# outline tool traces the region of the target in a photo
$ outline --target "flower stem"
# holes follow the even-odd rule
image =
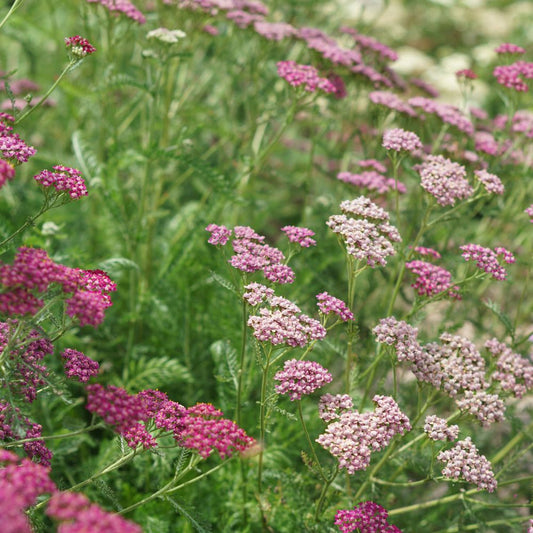
[[[304,418],[301,404],[301,400],[297,400],[299,418],[301,423],[310,449],[314,460],[319,470],[320,475],[322,479],[326,482],[328,481],[324,473],[321,465],[317,456],[306,425]]]
[[[16,0],[11,7],[0,23],[0,29],[2,28],[13,13],[23,4],[24,0]]]

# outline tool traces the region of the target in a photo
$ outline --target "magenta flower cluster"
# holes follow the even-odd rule
[[[290,242],[298,244],[302,247],[308,248],[308,247],[316,245],[316,240],[311,238],[316,234],[311,230],[305,227],[289,226],[285,226],[280,229],[287,235],[287,237]]]
[[[309,65],[302,65],[292,61],[281,61],[277,63],[278,75],[287,81],[291,86],[296,87],[302,86],[307,92],[314,92],[318,90],[328,93],[335,93],[337,88],[329,79],[320,77],[316,68]]]
[[[456,201],[470,197],[473,193],[473,189],[466,179],[466,170],[463,166],[448,159],[440,155],[428,155],[422,164],[415,166],[421,178],[421,186],[430,194],[436,198],[438,204],[442,206],[454,205]]]
[[[0,188],[4,186],[7,181],[13,179],[15,173],[15,169],[11,164],[4,160],[0,158]]]
[[[53,187],[59,192],[67,192],[72,199],[77,199],[88,194],[84,179],[82,178],[79,170],[61,165],[57,165],[53,167],[54,172],[48,170],[44,170],[34,176],[35,180],[44,187]]]
[[[77,378],[78,382],[86,383],[92,377],[97,375],[99,371],[99,365],[97,361],[95,361],[81,352],[73,349],[65,349],[61,355],[64,360],[64,365],[65,373],[68,378]]]
[[[9,163],[14,166],[28,161],[37,151],[32,146],[28,146],[16,133],[13,133],[11,124],[14,122],[14,117],[5,113],[0,113],[0,156]],[[5,165],[2,172],[9,177],[11,172]]]
[[[368,265],[373,268],[386,265],[386,258],[396,253],[392,242],[400,242],[401,238],[397,229],[388,222],[389,214],[366,197],[362,196],[354,200],[342,202],[340,206],[344,214],[330,216],[327,223],[328,227],[343,240],[348,254],[361,261],[366,261]]]
[[[480,245],[471,243],[459,247],[462,251],[462,257],[467,261],[474,261],[477,268],[492,276],[492,278],[503,282],[507,277],[507,271],[501,264],[499,258],[501,256],[504,263],[511,264],[515,262],[514,254],[502,247],[497,247],[493,250]]]
[[[324,338],[327,330],[316,320],[302,313],[298,306],[285,298],[268,294],[262,289],[255,288],[255,295],[245,296],[246,299],[250,298],[254,301],[258,301],[258,298],[265,298],[267,306],[259,308],[259,314],[250,316],[247,323],[252,329],[254,337],[262,342],[268,342],[274,345],[285,344],[292,347],[303,347],[312,341]]]
[[[112,13],[115,14],[122,14],[134,21],[140,24],[144,24],[146,21],[146,19],[142,12],[137,9],[133,3],[128,0],[87,0],[87,2],[92,3],[97,3],[101,5]]]
[[[325,292],[315,295],[318,301],[317,305],[321,313],[325,315],[332,313],[336,315],[345,322],[354,319],[354,315],[352,312],[343,301],[332,296]]]
[[[379,194],[384,194],[392,190],[398,190],[398,192],[403,194],[407,191],[405,184],[392,178],[387,178],[386,176],[375,170],[370,170],[357,173],[343,172],[337,173],[337,180],[359,187],[367,189],[370,191],[375,191]]]
[[[350,533],[354,532],[365,533],[401,533],[401,530],[396,526],[389,523],[387,510],[378,504],[371,501],[366,501],[356,505],[354,509],[342,510],[337,511],[335,517],[335,523],[341,533]]]
[[[387,446],[395,435],[402,435],[411,429],[408,417],[402,413],[392,397],[375,395],[373,401],[376,406],[373,412],[360,413],[356,410],[341,412],[337,419],[330,423],[323,434],[315,440],[339,460],[339,468],[345,468],[349,474],[353,474],[357,471],[366,469],[370,462],[372,452],[381,450]],[[327,409],[328,417],[334,414],[333,409]]]
[[[508,65],[501,65],[494,67],[493,74],[499,84],[507,88],[512,89],[518,92],[526,92],[530,89],[528,85],[523,79],[533,79],[533,63],[520,60]]]
[[[454,425],[448,426],[448,425],[446,420],[435,415],[429,415],[425,418],[424,431],[427,435],[429,439],[436,441],[442,441],[446,440],[453,441],[457,439],[459,434],[459,425]]]
[[[235,238],[231,241],[235,254],[229,259],[229,263],[235,268],[248,273],[262,271],[266,279],[274,283],[286,284],[294,282],[294,271],[287,265],[283,264],[285,257],[281,250],[264,243],[265,237],[257,233],[251,228],[247,226],[237,226],[232,229],[214,224],[209,224],[205,229],[212,234],[207,241],[211,244],[225,246],[233,233]],[[306,228],[296,228],[301,231],[289,230],[294,237],[298,233],[298,239],[310,245],[310,241],[304,241],[311,231]]]
[[[533,205],[532,203],[529,207],[524,210],[524,211],[530,218],[530,222],[533,223]]]
[[[18,250],[12,265],[6,264],[0,264],[0,285],[4,287],[4,291],[0,296],[0,312],[9,315],[19,315],[34,314],[43,307],[44,302],[41,298],[54,285],[59,285],[65,293],[73,293],[65,300],[68,317],[76,318],[81,326],[88,325],[97,326],[103,321],[105,309],[112,305],[109,293],[116,290],[116,286],[105,272],[98,270],[85,270],[72,268],[56,263],[50,258],[45,250],[23,247]]]
[[[417,109],[427,114],[437,116],[443,123],[452,125],[460,131],[470,136],[474,134],[474,127],[471,121],[456,107],[452,105],[439,102],[432,99],[420,96],[414,96],[416,97],[409,98],[407,102],[412,108]]]
[[[420,260],[413,260],[405,264],[406,268],[415,274],[417,277],[416,281],[411,285],[420,296],[432,297],[440,293],[446,292],[449,297],[460,299],[458,292],[459,286],[452,286],[451,279],[451,273],[442,267]]]
[[[470,437],[458,442],[452,449],[440,452],[437,457],[439,461],[445,463],[442,473],[444,477],[456,480],[463,479],[476,485],[479,489],[493,492],[497,487],[497,481],[495,477],[490,463],[485,456],[479,454],[477,448]]]
[[[146,427],[152,419],[157,428],[172,432],[173,437],[179,446],[195,450],[201,457],[207,458],[215,449],[223,459],[229,457],[236,451],[243,451],[255,442],[248,435],[232,421],[224,418],[222,412],[209,404],[201,403],[189,408],[168,399],[167,395],[158,391],[146,390],[132,396],[121,388],[110,385],[106,388],[99,384],[87,385],[88,394],[87,409],[103,418],[105,423],[110,425],[125,438],[129,447],[136,448],[141,445],[145,448],[154,448],[158,443]]]
[[[422,148],[422,144],[417,134],[416,133],[399,128],[395,128],[384,131],[382,146],[387,150],[412,152]]]
[[[72,55],[76,59],[80,59],[95,52],[96,48],[86,39],[78,35],[73,36],[65,38],[65,45],[67,49],[69,49]]]
[[[392,92],[386,91],[374,91],[369,93],[369,100],[373,103],[387,108],[397,112],[405,114],[411,117],[416,117],[417,113],[412,106],[402,100],[399,96]]]
[[[308,395],[332,381],[332,377],[331,373],[317,362],[293,359],[285,361],[283,370],[277,372],[273,378],[280,383],[275,385],[275,389],[278,394],[288,394],[291,401],[300,400],[303,395]]]
[[[502,44],[498,46],[495,50],[495,52],[502,55],[505,54],[514,54],[521,55],[525,54],[526,50],[522,47],[512,43],[502,43]]]

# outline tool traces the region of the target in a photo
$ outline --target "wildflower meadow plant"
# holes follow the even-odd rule
[[[359,9],[346,2],[268,4],[255,0],[83,0],[79,2],[27,2],[15,0],[0,7],[0,518],[0,532],[355,532],[531,531],[533,340],[533,303],[531,296],[533,244],[532,51],[525,40],[533,13],[528,3],[430,2],[419,10],[413,2],[370,3]]]

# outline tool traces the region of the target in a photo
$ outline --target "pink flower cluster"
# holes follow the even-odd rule
[[[435,258],[440,259],[441,258],[441,254],[437,251],[433,249],[428,247],[419,246],[414,248],[414,251],[420,255],[425,256],[431,256]]]
[[[389,523],[387,510],[381,506],[371,501],[366,501],[356,505],[354,509],[344,510],[338,510],[335,516],[335,523],[341,533],[350,533],[354,532],[365,533],[401,533],[401,530],[396,526]]]
[[[284,38],[297,36],[298,32],[296,28],[287,23],[281,22],[270,22],[262,20],[254,21],[254,30],[260,35],[269,40],[280,41],[284,39]]]
[[[516,54],[521,55],[525,54],[526,50],[522,47],[519,46],[512,43],[502,43],[502,44],[498,46],[495,50],[496,53],[501,54]]]
[[[395,93],[387,91],[374,91],[369,94],[369,98],[372,103],[386,107],[394,111],[405,114],[411,117],[416,117],[417,113],[413,107],[404,101],[398,96]]]
[[[284,362],[284,369],[275,373],[274,380],[281,382],[275,385],[275,389],[278,394],[288,394],[291,401],[300,400],[302,396],[310,394],[332,381],[332,376],[330,372],[319,364],[313,361],[308,361],[293,359]]]
[[[411,429],[408,417],[402,413],[392,397],[375,395],[373,401],[376,405],[374,412],[360,413],[356,410],[342,412],[335,421],[329,424],[326,429],[315,441],[320,444],[339,460],[339,467],[346,469],[349,474],[353,474],[357,471],[366,469],[370,462],[372,452],[381,450],[387,446],[395,435],[403,434]]]
[[[478,180],[482,183],[487,192],[500,195],[503,195],[504,191],[504,186],[499,177],[494,174],[492,174],[483,169],[474,171],[474,174]]]
[[[453,441],[458,438],[459,430],[459,426],[457,425],[448,426],[446,420],[435,415],[429,415],[425,418],[424,431],[430,440],[441,441],[446,440]]]
[[[455,106],[438,102],[432,99],[420,96],[416,96],[409,99],[407,102],[411,107],[421,109],[425,114],[435,115],[443,122],[451,125],[470,136],[474,134],[474,127],[471,121]]]
[[[8,162],[12,166],[26,162],[37,152],[32,146],[28,146],[17,134],[12,132],[11,124],[15,121],[12,116],[5,113],[0,113],[0,157]],[[12,178],[12,172],[4,164],[2,170],[4,176],[2,186],[6,179]]]
[[[524,210],[524,211],[530,218],[530,222],[533,223],[533,205],[532,203],[529,207]]]
[[[50,467],[37,464],[26,458],[21,460],[16,454],[0,448],[0,514],[2,518],[2,530],[6,532],[31,533],[32,529],[25,511],[30,507],[36,504],[38,496],[47,493],[52,493],[56,491],[55,484],[49,479]]]
[[[458,292],[459,287],[451,285],[451,273],[442,267],[420,260],[416,260],[405,263],[407,269],[414,273],[417,277],[416,281],[411,285],[420,296],[432,297],[440,293],[445,292],[452,298],[460,299]]]
[[[325,315],[332,313],[336,315],[345,322],[354,319],[354,315],[352,312],[343,301],[332,296],[325,292],[315,295],[318,301],[317,305],[321,313]]]
[[[399,321],[393,317],[383,318],[373,331],[377,341],[394,347],[399,361],[406,361],[410,363],[412,372],[419,381],[426,382],[443,391],[455,400],[460,409],[468,412],[477,418],[484,427],[503,419],[505,407],[503,401],[496,395],[486,393],[489,384],[486,379],[486,370],[485,361],[473,343],[462,337],[444,333],[440,336],[441,344],[434,342],[422,346],[417,339],[418,330],[403,321]]]
[[[118,514],[106,512],[97,505],[92,503],[86,496],[80,493],[70,492],[56,492],[47,504],[46,514],[60,523],[58,528],[58,532],[63,533],[94,532],[98,531],[110,533],[142,533],[142,528],[138,525],[125,519]]]
[[[111,13],[116,14],[121,13],[132,20],[140,24],[144,24],[146,21],[146,19],[142,12],[137,9],[133,3],[128,0],[87,0],[87,2],[92,3],[97,3],[101,4],[104,8],[108,9]]]
[[[81,352],[73,349],[65,349],[61,355],[61,357],[65,360],[64,365],[65,373],[68,378],[77,378],[79,382],[85,383],[93,376],[97,376],[99,369],[99,363],[90,358]]]
[[[44,304],[43,300],[39,299],[54,284],[60,285],[64,293],[72,293],[71,297],[66,300],[66,311],[69,316],[77,319],[81,326],[88,325],[97,326],[103,321],[105,309],[112,305],[109,293],[116,290],[116,286],[110,279],[106,273],[100,270],[85,270],[72,268],[56,263],[49,258],[45,250],[23,247],[18,250],[13,265],[5,264],[0,264],[0,286],[4,286],[5,292],[0,294],[0,312],[9,315],[16,315],[35,314]]]
[[[490,463],[485,456],[479,454],[477,448],[469,436],[462,441],[459,441],[454,447],[449,450],[443,451],[438,454],[437,459],[446,464],[442,471],[443,476],[450,479],[458,480],[461,478],[476,485],[479,489],[493,492],[497,487],[497,481],[495,477]]]
[[[285,257],[281,251],[264,243],[265,237],[258,234],[251,228],[247,226],[236,226],[233,230],[214,224],[209,224],[205,229],[211,233],[208,243],[215,245],[226,245],[233,232],[235,237],[232,241],[232,246],[235,253],[228,261],[232,266],[242,271],[250,273],[262,270],[265,278],[274,283],[286,284],[294,282],[294,273],[290,267],[283,264]]]
[[[152,418],[156,427],[172,432],[173,437],[179,446],[195,450],[201,457],[207,458],[215,449],[223,459],[229,457],[236,451],[243,451],[254,443],[253,439],[247,436],[245,432],[230,420],[222,418],[222,412],[209,404],[201,403],[189,408],[171,400],[165,394],[158,391],[146,390],[132,396],[122,388],[111,386],[105,388],[98,384],[87,386],[88,396],[87,409],[100,416],[120,434],[126,439],[128,446],[135,448],[141,444],[145,449],[157,446],[157,442],[145,426]]]
[[[33,178],[44,187],[53,187],[60,192],[67,192],[72,199],[77,199],[88,194],[84,180],[81,176],[80,171],[74,168],[67,167],[60,165],[53,166],[54,172],[43,170]]]
[[[395,128],[384,131],[382,146],[387,150],[413,152],[418,149],[422,149],[422,144],[418,136],[413,132],[399,128]]]
[[[512,89],[518,92],[526,92],[529,90],[529,86],[523,79],[533,79],[533,62],[517,61],[511,64],[496,66],[493,71],[493,74],[499,84],[507,88]]]
[[[462,251],[462,257],[467,261],[475,261],[477,268],[491,275],[494,280],[504,281],[507,277],[507,272],[504,267],[500,264],[498,257],[502,256],[503,261],[509,265],[515,262],[514,255],[503,247],[497,247],[493,250],[476,244],[468,244],[459,247]]]
[[[421,178],[421,186],[429,193],[437,199],[437,203],[442,206],[454,205],[457,199],[466,199],[473,194],[473,189],[466,179],[466,170],[463,166],[448,159],[440,155],[429,155],[422,164],[415,166]]]
[[[82,58],[95,52],[96,48],[86,39],[78,35],[73,36],[65,38],[65,45],[67,49],[69,49],[73,57],[77,59],[82,59]]]
[[[492,355],[496,360],[496,369],[491,376],[492,380],[499,382],[500,386],[503,390],[510,391],[515,397],[522,398],[533,386],[533,366],[530,360],[528,360],[512,350],[512,348],[494,338],[485,342],[485,347]]]
[[[326,423],[339,418],[341,414],[352,410],[354,406],[352,398],[347,394],[338,394],[334,395],[327,393],[322,395],[319,401],[319,417]]]
[[[316,245],[316,241],[311,238],[316,234],[311,230],[305,227],[287,226],[281,227],[281,231],[285,232],[290,242],[299,244],[302,247],[308,248],[308,247]]]
[[[13,179],[15,173],[15,169],[11,164],[4,160],[0,158],[0,188],[4,186],[7,181]]]
[[[379,265],[385,266],[387,257],[396,254],[392,242],[400,242],[401,238],[397,229],[388,222],[389,214],[366,197],[362,196],[354,200],[342,202],[340,206],[344,214],[330,216],[327,223],[328,227],[342,238],[346,246],[347,253],[358,260],[366,260],[367,264],[373,268]],[[352,215],[358,218],[355,218],[346,215]]]
[[[313,66],[307,65],[300,65],[293,61],[282,61],[277,63],[277,67],[278,75],[287,81],[291,86],[296,87],[303,86],[306,91],[313,92],[317,90],[321,90],[327,93],[335,93],[337,88],[329,79],[320,77],[317,70]]]
[[[318,340],[324,338],[327,330],[316,320],[302,313],[298,306],[285,298],[264,293],[268,306],[259,308],[259,314],[250,316],[248,320],[248,326],[252,328],[254,337],[262,342],[269,342],[274,345],[285,344],[292,347],[303,347],[313,340]],[[260,296],[250,296],[255,302]]]
[[[365,188],[371,191],[375,191],[381,195],[397,188],[399,193],[405,193],[407,189],[404,183],[394,180],[394,178],[388,178],[382,174],[374,170],[360,172],[359,173],[341,172],[337,174],[337,179],[344,182],[358,187]]]

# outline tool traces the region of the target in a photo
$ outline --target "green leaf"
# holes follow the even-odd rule
[[[211,277],[207,280],[209,281],[213,280],[220,284],[220,285],[236,295],[240,298],[240,295],[238,291],[234,285],[228,280],[224,278],[217,273],[211,270],[210,269]]]
[[[209,524],[205,521],[201,515],[197,514],[196,508],[189,507],[185,507],[183,504],[179,503],[173,498],[167,496],[163,499],[168,502],[173,506],[176,511],[186,517],[190,522],[193,527],[200,533],[210,533],[212,530]]]
[[[168,384],[175,384],[176,382],[191,383],[192,377],[188,369],[175,359],[167,356],[155,357],[143,356],[130,364],[130,374],[132,377],[128,380],[127,387],[130,390],[140,390],[148,388],[158,388]]]
[[[485,300],[487,301],[482,301],[483,305],[493,312],[504,326],[506,330],[506,333],[514,340],[515,334],[514,328],[511,321],[508,315],[503,312],[501,308],[497,303],[490,300]]]

